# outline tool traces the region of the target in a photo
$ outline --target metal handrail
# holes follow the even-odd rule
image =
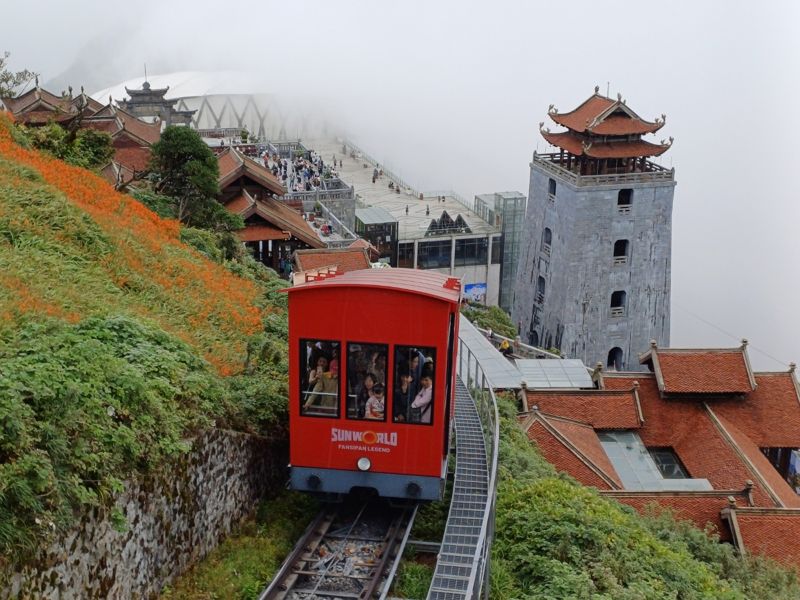
[[[487,449],[487,465],[489,472],[489,479],[487,497],[479,539],[473,560],[470,580],[465,597],[477,599],[482,596],[487,600],[489,596],[489,587],[490,555],[494,533],[499,437],[499,417],[494,389],[475,355],[471,351],[464,340],[460,338],[459,348],[458,373],[467,384],[468,389],[481,392],[473,395],[482,425]],[[471,366],[474,361],[474,372]],[[466,368],[463,367],[466,358]]]
[[[344,145],[361,155],[361,159],[370,164],[375,168],[379,167],[383,169],[385,175],[397,185],[398,184],[402,187],[411,190],[414,196],[419,196],[419,191],[397,175],[387,167],[387,165],[378,161],[365,151],[349,139],[346,138],[341,140]]]
[[[501,341],[506,340],[511,344],[515,351],[519,348],[535,356],[539,356],[543,355],[549,358],[558,359],[565,359],[565,356],[550,352],[542,348],[523,343],[518,340],[503,336],[493,331],[492,337],[488,340],[492,342],[496,339]],[[474,326],[481,333],[488,336],[489,330]]]

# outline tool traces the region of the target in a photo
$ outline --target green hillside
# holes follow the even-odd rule
[[[74,515],[109,498],[125,477],[157,467],[169,455],[185,450],[184,437],[212,424],[262,431],[281,426],[285,419],[285,299],[274,292],[284,284],[246,256],[225,264],[214,262],[182,241],[179,223],[160,218],[129,196],[117,192],[97,175],[15,144],[13,126],[0,115],[0,555],[17,556],[73,521]]]

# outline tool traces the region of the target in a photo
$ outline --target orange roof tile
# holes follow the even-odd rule
[[[746,460],[746,464],[753,474],[776,502],[780,506],[792,508],[800,508],[800,498],[775,469],[756,444],[750,439],[735,425],[709,408],[710,415],[715,416],[739,451]]]
[[[339,273],[372,268],[366,248],[346,248],[339,249],[296,250],[294,257],[298,272],[316,269],[327,266],[336,266]]]
[[[224,204],[226,209],[230,212],[236,214],[241,214],[253,205],[255,201],[245,192],[243,192],[233,197]]]
[[[252,199],[252,204],[239,213],[245,220],[256,214],[282,231],[286,231],[312,248],[322,248],[326,246],[316,234],[309,224],[298,212],[273,198],[267,197],[254,200],[244,191],[248,198]]]
[[[562,391],[548,390],[527,390],[528,407],[537,406],[540,412],[587,423],[596,429],[632,429],[641,427],[639,407],[636,393],[630,384],[626,390],[613,391],[597,390],[566,390]]]
[[[137,172],[141,172],[147,169],[150,161],[151,155],[150,149],[146,147],[135,147],[129,146],[127,147],[115,148],[114,157],[114,161],[128,168]]]
[[[219,180],[219,186],[222,190],[239,177],[245,175],[250,178],[276,196],[281,196],[285,194],[286,190],[271,171],[262,164],[240,153],[234,148],[229,146],[217,156],[220,171]]]
[[[715,401],[713,407],[714,413],[732,422],[759,447],[787,447],[800,448],[800,400],[793,373],[788,372],[781,373],[755,373],[757,388],[740,399],[728,401]]]
[[[743,489],[747,480],[754,480],[754,474],[741,459],[735,448],[714,423],[704,404],[693,399],[664,399],[661,395],[654,375],[647,373],[626,374],[604,375],[603,384],[607,390],[630,388],[633,381],[639,381],[638,395],[644,417],[644,426],[636,430],[646,447],[665,447],[672,448],[688,471],[691,477],[708,479],[714,489],[719,490]],[[757,504],[763,506],[774,506],[774,501],[757,480],[753,495]]]
[[[800,510],[762,509],[750,507],[744,507],[731,511],[735,516],[739,536],[738,543],[748,553],[768,556],[780,563],[798,569],[800,568]]]
[[[539,415],[574,445],[582,454],[607,475],[621,488],[623,487],[620,479],[601,444],[599,439],[593,428],[588,424],[545,414]]]
[[[527,435],[530,440],[535,441],[543,456],[559,471],[567,473],[584,485],[591,486],[601,489],[613,489],[619,485],[619,477],[612,468],[613,478],[610,473],[605,473],[577,448],[570,440],[566,438],[547,421],[538,416],[530,420],[526,427]]]
[[[245,229],[238,231],[237,235],[242,242],[247,242],[271,240],[288,240],[292,236],[289,232],[280,230],[280,229],[269,224],[246,224]]]
[[[653,144],[644,140],[624,141],[618,141],[607,143],[596,142],[588,143],[586,139],[569,132],[553,133],[542,131],[543,136],[547,142],[577,156],[584,155],[594,158],[632,158],[654,156],[660,155],[670,148],[670,144]]]
[[[618,490],[601,490],[602,495],[616,500],[621,503],[631,506],[640,513],[646,514],[654,504],[672,510],[678,518],[690,521],[703,530],[710,522],[723,541],[731,541],[730,529],[724,524],[721,518],[721,510],[728,506],[727,496],[740,496],[740,501],[747,501],[739,490],[727,490],[692,492],[655,492]]]
[[[643,363],[652,360],[654,370],[661,390],[667,394],[744,394],[754,390],[754,382],[744,348],[712,350],[668,349],[653,348],[639,359]]]
[[[587,132],[598,135],[630,135],[651,133],[660,129],[663,125],[663,119],[652,122],[645,121],[634,112],[620,99],[615,100],[599,95],[596,90],[595,94],[590,97],[575,109],[566,113],[559,113],[552,109],[548,114],[553,121],[578,133]]]

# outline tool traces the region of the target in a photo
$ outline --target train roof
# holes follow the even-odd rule
[[[449,276],[438,272],[421,270],[398,268],[368,269],[353,271],[319,280],[302,283],[286,290],[289,294],[305,291],[334,287],[359,287],[391,290],[407,293],[421,295],[456,304],[460,302],[461,296],[461,282],[459,278]]]

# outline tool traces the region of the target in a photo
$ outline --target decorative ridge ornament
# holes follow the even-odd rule
[[[558,114],[558,110],[559,109],[555,108],[554,104],[550,104],[548,109],[548,113],[551,114]]]

